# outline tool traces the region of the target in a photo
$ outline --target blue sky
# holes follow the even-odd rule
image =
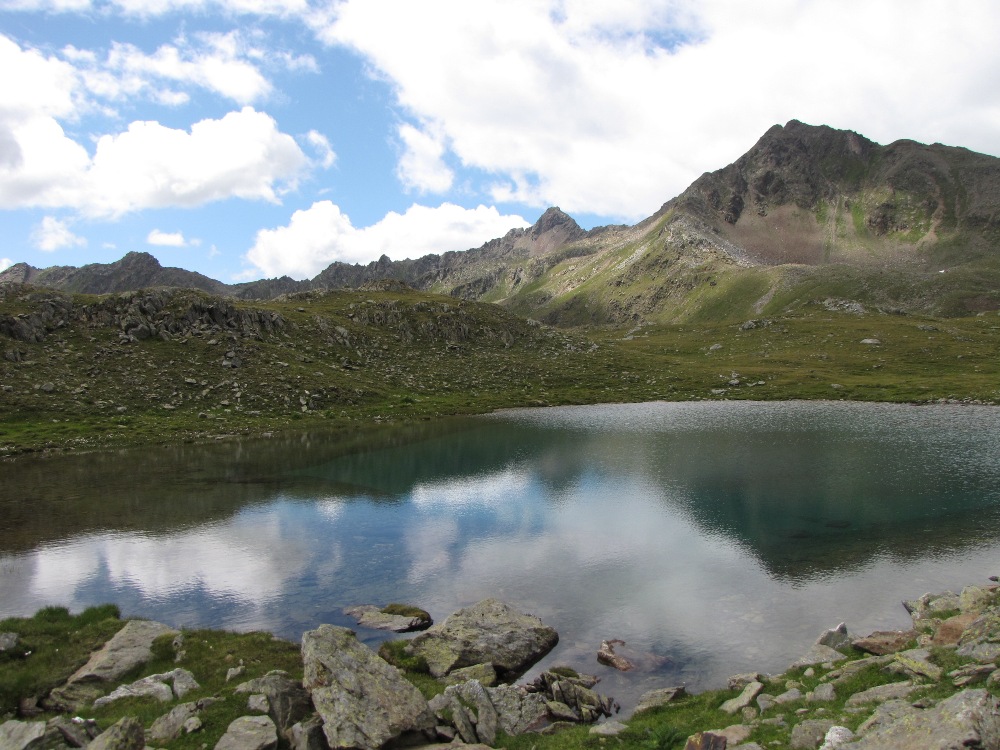
[[[395,259],[469,248],[533,222],[548,205],[559,205],[586,227],[642,220],[702,174],[738,159],[771,125],[794,119],[857,131],[883,144],[901,138],[958,145],[1000,156],[1000,5],[991,0],[831,2],[827,0],[616,0],[320,0],[0,0],[0,268],[22,260],[39,267],[113,261],[132,250],[152,252],[161,263],[196,270],[226,282],[282,275],[310,278],[335,260],[366,263],[384,253]]]

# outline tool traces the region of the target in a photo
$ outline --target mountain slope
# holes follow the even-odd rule
[[[184,286],[245,299],[263,299],[313,289],[355,288],[378,280],[399,280],[417,289],[500,304],[517,313],[559,325],[618,324],[736,319],[771,314],[816,300],[860,310],[865,306],[950,316],[1000,309],[1000,159],[941,144],[927,146],[904,139],[884,147],[853,132],[793,122],[773,127],[737,162],[702,176],[652,216],[634,226],[611,226],[585,231],[559,208],[550,208],[529,229],[516,229],[475,249],[392,262],[387,256],[367,265],[333,263],[312,280],[272,279],[230,286],[181,269],[163,268],[148,254],[132,253],[114,264],[37,270],[20,263],[0,275],[0,280],[23,281],[69,291],[91,293],[117,292],[150,286]]]

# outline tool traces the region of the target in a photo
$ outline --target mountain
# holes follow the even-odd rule
[[[884,147],[853,132],[793,121],[770,128],[750,150],[731,165],[702,176],[653,215],[634,226],[609,226],[586,231],[559,208],[549,208],[531,228],[514,230],[475,249],[392,262],[386,255],[368,265],[333,263],[312,280],[297,282],[286,277],[230,286],[181,269],[163,268],[149,255],[132,253],[114,264],[37,270],[20,263],[0,275],[0,280],[15,280],[80,292],[122,291],[143,286],[187,286],[240,298],[267,298],[304,290],[355,287],[386,279],[465,299],[499,303],[516,313],[559,325],[614,324],[732,319],[772,314],[815,301],[851,310],[869,307],[951,316],[1000,309],[1000,159],[941,144],[925,145],[904,139]]]

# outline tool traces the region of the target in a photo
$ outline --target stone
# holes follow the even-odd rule
[[[445,695],[452,699],[452,708],[457,703],[465,707],[466,711],[474,710],[475,726],[474,736],[471,742],[481,742],[488,745],[494,744],[499,726],[499,715],[489,695],[488,690],[476,681],[472,680],[468,682],[446,688]]]
[[[929,662],[930,652],[925,649],[911,649],[894,654],[894,660],[884,669],[897,673],[906,675],[915,679],[926,678],[935,681],[939,681],[943,675],[943,669]]]
[[[959,596],[959,609],[964,613],[978,613],[982,611],[993,601],[996,591],[994,588],[986,588],[972,585],[964,588]]]
[[[540,619],[531,615],[518,612],[508,605],[495,599],[488,599],[450,615],[443,623],[436,625],[413,639],[408,647],[415,654],[424,657],[433,676],[442,677],[455,669],[490,662],[502,679],[512,679],[518,676],[552,649],[558,641],[558,635],[554,629],[544,625]]]
[[[858,727],[857,734],[862,735],[889,724],[913,713],[918,710],[908,701],[900,699],[893,699],[880,704],[875,707],[875,711]]]
[[[580,716],[571,708],[567,704],[557,701],[546,701],[546,707],[551,718],[557,721],[561,721],[580,722]]]
[[[17,647],[19,639],[18,634],[10,632],[0,633],[0,653],[11,651]]]
[[[184,734],[190,734],[200,730],[203,726],[203,723],[198,716],[194,716],[184,721],[183,728]]]
[[[948,673],[949,677],[953,678],[953,683],[958,687],[964,687],[969,684],[980,679],[987,678],[996,671],[996,666],[992,663],[988,664],[971,664],[960,667]]]
[[[965,612],[943,620],[939,620],[933,634],[932,644],[939,646],[958,644],[965,630],[976,621],[979,615],[974,612]]]
[[[905,681],[877,686],[861,692],[854,694],[847,699],[846,705],[855,706],[873,702],[882,702],[890,700],[907,698],[911,693],[919,687],[915,685],[910,681]]]
[[[215,746],[215,750],[272,750],[278,746],[278,739],[277,730],[272,720],[267,716],[244,716],[236,719],[229,724],[226,732]]]
[[[293,725],[303,720],[313,712],[313,703],[308,692],[299,681],[292,679],[286,672],[279,670],[272,670],[262,677],[242,683],[235,688],[235,693],[246,694],[263,694],[267,702],[267,708],[263,709],[271,716],[281,734],[286,734]]]
[[[959,640],[957,652],[960,656],[968,656],[981,663],[994,662],[1000,655],[1000,607],[991,607],[979,615],[966,629]]]
[[[1000,748],[1000,701],[982,689],[963,691],[943,700],[934,707],[911,712],[896,720],[867,732],[856,741],[840,746],[845,750],[881,750],[885,748],[896,750],[924,750],[931,748],[942,750],[969,748]]]
[[[104,682],[116,681],[132,670],[148,662],[152,657],[151,645],[154,640],[163,635],[177,635],[179,631],[161,623],[143,620],[131,620],[98,651],[92,655],[88,662],[69,678],[68,683],[97,681]]]
[[[434,716],[421,693],[394,668],[357,640],[353,631],[330,625],[322,625],[317,629],[304,633],[302,639],[304,670],[303,688],[310,691],[315,708],[323,720],[324,733],[331,748],[359,748],[363,750],[373,750],[404,736],[433,729]]]
[[[761,712],[763,713],[767,711],[775,705],[775,696],[771,694],[761,693],[756,697],[756,702]]]
[[[837,725],[830,728],[824,737],[824,741],[819,750],[836,750],[855,738],[855,734],[849,728]]]
[[[143,726],[139,720],[133,717],[125,717],[99,735],[87,746],[87,750],[143,750],[146,745]]]
[[[613,737],[622,733],[628,729],[627,725],[615,720],[610,720],[592,727],[589,731],[589,734],[601,737]]]
[[[709,732],[700,732],[689,737],[684,747],[684,750],[726,750],[727,744],[726,737]]]
[[[120,686],[109,694],[94,701],[93,706],[98,708],[124,698],[141,697],[151,697],[164,702],[183,697],[189,691],[200,687],[190,672],[182,669],[176,669],[168,673],[156,674],[145,677],[130,684]]]
[[[855,675],[871,666],[883,666],[891,662],[893,658],[892,654],[891,655],[875,656],[850,661],[839,668],[829,672],[827,676],[835,685],[846,681],[850,679]]]
[[[764,682],[764,675],[758,672],[752,672],[733,675],[728,678],[727,687],[731,690],[741,690],[747,685],[752,682]]]
[[[186,722],[198,713],[199,707],[196,702],[187,702],[174,707],[171,711],[155,720],[151,726],[147,737],[154,742],[169,742],[182,735]]]
[[[77,748],[85,747],[102,732],[94,719],[82,719],[78,717],[71,719],[64,716],[57,716],[47,722],[46,727],[46,735],[54,741],[56,746],[61,742],[70,747]],[[42,747],[51,747],[47,741],[43,740]]]
[[[823,633],[816,641],[816,645],[823,645],[839,651],[851,645],[853,638],[848,632],[846,624],[842,622],[834,628]]]
[[[881,345],[881,341],[876,338],[866,338],[862,339],[860,343],[867,345],[878,346],[876,345]]]
[[[545,697],[537,693],[529,693],[522,687],[510,685],[501,685],[487,690],[492,703],[498,714],[500,726],[507,735],[516,735],[538,730],[546,723],[548,714]]]
[[[735,724],[722,729],[714,729],[709,731],[713,734],[725,737],[727,741],[728,745],[737,745],[747,739],[753,731],[751,726],[740,724]]]
[[[790,665],[790,670],[813,665],[839,661],[845,659],[845,655],[828,646],[820,644],[815,644],[809,651]]]
[[[635,708],[634,713],[636,714],[668,704],[685,696],[687,690],[682,686],[675,686],[648,691],[641,696],[637,707]]]
[[[903,601],[903,606],[910,614],[914,621],[926,619],[932,614],[960,609],[960,597],[950,590],[936,594],[926,593],[916,600]]]
[[[472,680],[476,680],[482,685],[486,687],[492,687],[498,683],[498,678],[495,669],[491,663],[475,665],[454,670],[440,680],[447,685],[458,684]]]
[[[322,727],[322,720],[317,716],[313,716],[308,720],[294,724],[289,731],[289,739],[292,750],[328,750],[328,745]]]
[[[815,750],[824,742],[827,732],[834,726],[835,722],[827,720],[805,720],[794,726],[791,734],[790,747],[794,750]]]
[[[427,613],[422,611],[422,615],[404,615],[387,613],[375,605],[362,605],[343,609],[344,613],[356,619],[358,624],[362,627],[400,633],[424,630],[432,626],[433,621]]]
[[[246,671],[244,664],[239,666],[233,667],[227,670],[226,678],[225,679],[227,683],[242,676]]]
[[[876,631],[865,637],[853,640],[852,645],[856,648],[871,654],[878,655],[892,654],[905,648],[919,636],[916,630],[908,630],[884,631]]]
[[[250,711],[260,713],[268,713],[270,708],[267,696],[260,694],[251,694],[247,701],[247,710]]]
[[[66,684],[53,690],[41,702],[42,706],[47,710],[55,712],[74,713],[84,706],[88,706],[104,694],[104,688],[98,683],[86,683],[76,682]]]
[[[624,672],[632,670],[634,666],[626,657],[615,653],[615,646],[620,644],[624,646],[626,642],[616,639],[602,641],[601,645],[597,654],[597,661],[602,664]]]
[[[747,706],[762,692],[764,685],[760,682],[750,682],[744,689],[738,697],[726,701],[720,706],[720,710],[728,714],[734,714],[740,711]]]
[[[22,750],[30,745],[35,744],[46,734],[46,722],[26,722],[14,720],[9,720],[0,725],[0,747],[4,750]]]
[[[806,700],[809,702],[830,702],[836,700],[835,686],[831,683],[821,683],[812,691],[806,694]]]
[[[780,694],[774,698],[774,702],[779,705],[802,700],[804,696],[800,689],[793,687],[781,694]]]

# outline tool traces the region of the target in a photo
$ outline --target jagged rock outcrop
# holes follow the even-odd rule
[[[376,750],[391,741],[430,731],[434,725],[434,717],[421,693],[402,677],[398,671],[357,640],[353,631],[330,625],[322,625],[317,629],[305,632],[302,638],[304,673],[303,685],[310,693],[317,712],[322,716],[324,733],[331,748],[358,748],[362,750]]]
[[[467,608],[458,610],[444,621],[413,639],[408,646],[408,651],[425,659],[432,675],[441,677],[458,668],[491,662],[501,679],[511,679],[519,675],[552,649],[558,641],[558,633],[535,616],[517,611],[508,605],[495,599],[487,599]]]

